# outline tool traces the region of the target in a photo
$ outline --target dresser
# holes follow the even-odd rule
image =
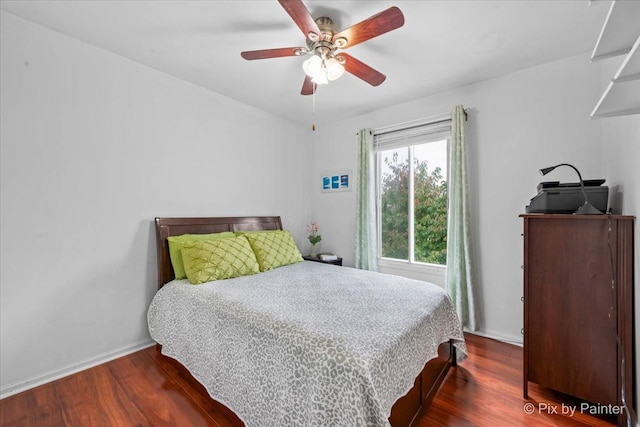
[[[524,331],[524,397],[528,399],[528,386],[529,382],[573,396],[591,404],[622,406],[622,387],[624,382],[627,403],[632,407],[636,401],[633,393],[634,369],[633,300],[633,261],[634,216],[525,214],[521,216],[524,222]],[[618,425],[626,425],[625,414],[618,416]]]

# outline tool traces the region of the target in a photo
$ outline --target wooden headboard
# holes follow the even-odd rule
[[[174,272],[171,263],[167,238],[170,236],[186,234],[205,234],[229,231],[280,230],[282,226],[281,218],[276,216],[252,217],[203,217],[181,218],[155,218],[157,255],[158,263],[157,267],[158,279],[158,289],[175,278]]]

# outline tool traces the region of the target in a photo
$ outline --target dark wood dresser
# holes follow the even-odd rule
[[[524,220],[524,397],[528,399],[528,385],[529,381],[597,405],[622,406],[622,391],[624,382],[627,404],[631,407],[635,405],[634,386],[634,315],[633,264],[634,216],[525,214],[521,216]],[[618,416],[618,425],[626,426],[626,413]]]

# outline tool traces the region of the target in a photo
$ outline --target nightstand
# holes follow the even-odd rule
[[[339,257],[335,260],[322,260],[317,257],[314,257],[310,255],[304,255],[303,258],[304,260],[318,262],[322,263],[335,265],[340,266],[342,266],[342,259],[343,258]]]

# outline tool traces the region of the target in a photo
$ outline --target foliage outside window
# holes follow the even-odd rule
[[[447,157],[448,139],[378,151],[378,175],[379,227],[380,257],[389,258],[417,262],[446,265],[447,225]]]

